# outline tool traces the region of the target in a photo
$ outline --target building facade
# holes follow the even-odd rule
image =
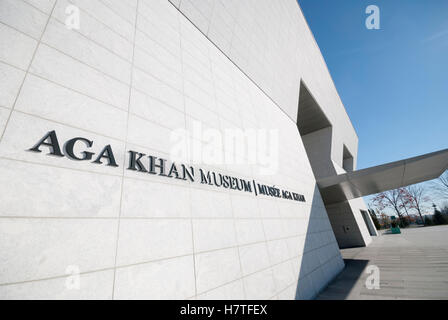
[[[376,234],[362,199],[323,202],[317,180],[356,170],[358,138],[334,85],[323,58],[296,0],[0,0],[0,252],[0,299],[311,299],[345,267],[338,248],[368,245]],[[226,145],[233,135],[243,134],[243,148],[237,152]]]

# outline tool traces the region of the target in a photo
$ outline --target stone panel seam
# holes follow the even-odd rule
[[[20,86],[13,103],[8,117],[3,130],[0,136],[0,144],[3,139],[5,133],[7,129],[8,125],[16,104],[20,95],[29,71],[36,55],[38,49],[41,43],[41,41],[45,33],[51,17],[57,2],[55,1],[52,8],[51,12],[47,17],[47,21],[37,42],[31,59],[26,70]]]
[[[191,191],[190,187],[188,192],[189,198],[189,204],[190,214],[189,221],[190,219],[191,239],[192,246],[193,254],[192,252],[193,262],[194,284],[195,295],[197,295],[197,285],[196,262],[196,255],[194,239],[194,226],[192,214]],[[185,130],[187,130],[187,116],[186,112],[185,89],[184,66],[184,61],[182,51],[182,38],[180,35],[179,39],[179,43],[181,54],[180,60],[181,64],[182,78],[182,100],[183,104],[184,126]],[[181,26],[180,24],[179,15],[177,15],[178,30],[180,31]]]
[[[87,10],[83,8],[78,6],[80,10],[81,11],[82,11],[94,20],[95,20],[101,24],[115,34],[125,40],[131,44],[132,44],[132,41],[124,36],[118,33],[114,30],[108,25],[102,21],[95,17]],[[77,5],[72,1],[74,0],[67,0],[67,2],[72,3],[70,4]],[[111,10],[108,6],[104,6]],[[122,19],[121,16],[120,18]],[[130,22],[129,24],[131,24]]]
[[[264,90],[245,72],[225,53],[203,32],[197,27],[195,23],[192,22],[183,12],[170,2],[171,5],[178,10],[183,17],[184,17],[204,36],[226,57],[240,72],[244,74],[246,78],[250,80],[270,101],[274,103],[281,112],[291,121],[295,124],[296,124],[296,120],[292,119],[279,105],[271,96],[267,94],[265,90]]]
[[[123,197],[124,180],[125,173],[126,151],[128,142],[129,126],[129,112],[131,103],[131,99],[133,82],[134,65],[135,45],[135,39],[137,27],[138,15],[139,4],[140,0],[137,0],[136,12],[136,16],[134,28],[133,49],[132,54],[131,71],[129,87],[128,108],[127,112],[128,114],[126,124],[126,136],[124,153],[123,158],[123,164],[122,175],[121,188],[120,193],[121,191],[120,199],[118,221],[117,225],[116,238],[116,245],[115,252],[114,271],[112,287],[112,300],[114,300],[115,294],[116,273],[117,267],[117,260],[119,243],[120,225],[121,217],[122,213]]]
[[[139,262],[130,264],[118,265],[114,267],[98,269],[81,272],[80,274],[87,274],[110,270],[121,269],[136,266],[160,262],[165,261],[173,260],[179,258],[187,257],[193,255],[193,253],[190,253],[182,255],[167,257]],[[303,255],[297,255],[292,257],[291,257],[274,264],[272,264],[267,267],[248,274],[240,277],[225,284],[218,287],[217,288],[236,281],[242,279],[260,272],[262,272],[289,261],[292,261]],[[0,286],[16,285],[17,284],[48,280],[62,278],[66,277],[66,275],[62,275],[58,276],[37,279],[8,283],[4,283],[0,284]],[[216,252],[224,250],[234,249],[239,246],[234,246],[233,247],[229,247],[210,250],[198,252],[198,254],[202,254]],[[295,236],[292,237],[282,238],[268,241],[271,242],[286,239],[291,239],[297,237]],[[241,247],[252,246],[250,245],[265,243],[263,241],[253,243],[240,246]],[[319,266],[308,273],[298,279],[301,279],[307,276],[322,266]],[[327,260],[327,262],[335,258],[341,256],[337,254]],[[216,289],[215,287],[205,292]],[[204,292],[198,293],[203,294]]]

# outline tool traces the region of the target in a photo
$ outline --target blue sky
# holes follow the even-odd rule
[[[448,0],[439,0],[298,0],[322,52],[342,100],[359,136],[358,169],[448,148]],[[369,30],[365,27],[366,7],[373,4],[380,8],[381,30]]]
[[[298,0],[325,59],[337,89],[351,119],[359,137],[358,169],[364,168],[448,148],[448,0]],[[365,21],[368,16],[365,12],[368,5],[377,5],[380,10],[380,30],[368,30],[365,26]],[[446,202],[430,193],[433,202],[440,205]],[[371,197],[365,197],[368,204]],[[432,183],[425,183],[429,188]]]

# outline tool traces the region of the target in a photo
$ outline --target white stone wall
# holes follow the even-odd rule
[[[278,104],[293,121],[297,120],[300,81],[303,81],[333,126],[332,148],[331,149],[332,159],[342,167],[343,145],[347,147],[354,158],[354,168],[356,168],[358,138],[340,98],[319,48],[296,0],[170,0],[212,41],[270,97]]]
[[[308,134],[301,137],[303,142],[306,147],[307,154],[309,159],[312,164],[314,174],[317,179],[332,176],[336,174],[335,169],[337,167],[331,159],[331,149],[332,143],[331,143],[333,132],[332,127],[326,127],[328,128],[321,129]]]
[[[236,299],[276,299],[311,298],[342,269],[343,263],[303,145],[294,122],[167,0],[45,0],[0,0],[0,180],[0,298],[76,298],[118,299],[141,298],[200,299],[213,298]],[[261,175],[257,166],[222,164],[208,169],[288,189],[305,195],[306,203],[260,196],[126,170],[128,149],[169,159],[172,146],[170,136],[178,128],[190,129],[196,121],[201,122],[204,128],[223,130],[230,128],[276,129],[279,133],[279,168],[274,175]],[[106,145],[111,144],[118,164],[117,168],[26,151],[50,130],[55,130],[61,143],[75,137],[84,137],[94,141],[91,151],[97,153]],[[81,29],[69,30],[65,27],[66,9],[72,3],[80,8]],[[80,270],[79,288],[71,286],[74,280],[66,274]]]
[[[169,0],[189,19],[227,56],[263,90],[293,121],[297,120],[300,81],[304,82],[319,106],[324,112],[332,126],[330,136],[316,132],[302,138],[315,143],[309,151],[318,178],[337,174],[339,169],[343,167],[343,150],[345,145],[353,157],[353,169],[356,170],[358,146],[358,138],[340,98],[319,48],[296,0],[282,0],[276,1],[264,0]],[[350,220],[362,222],[359,210],[365,210],[366,206],[362,199],[358,201],[348,201],[353,209]],[[370,243],[371,239],[363,224],[355,228],[361,237],[360,243]],[[313,151],[324,152],[315,157]]]

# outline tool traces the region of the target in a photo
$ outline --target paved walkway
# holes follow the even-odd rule
[[[412,228],[402,230],[402,234],[396,235],[386,234],[376,237],[368,247],[341,250],[346,266],[344,271],[316,298],[320,300],[366,299],[448,299],[448,226],[440,226],[436,227]],[[365,283],[368,275],[366,268],[370,265],[375,265],[379,267],[380,273],[380,289],[367,289]]]

